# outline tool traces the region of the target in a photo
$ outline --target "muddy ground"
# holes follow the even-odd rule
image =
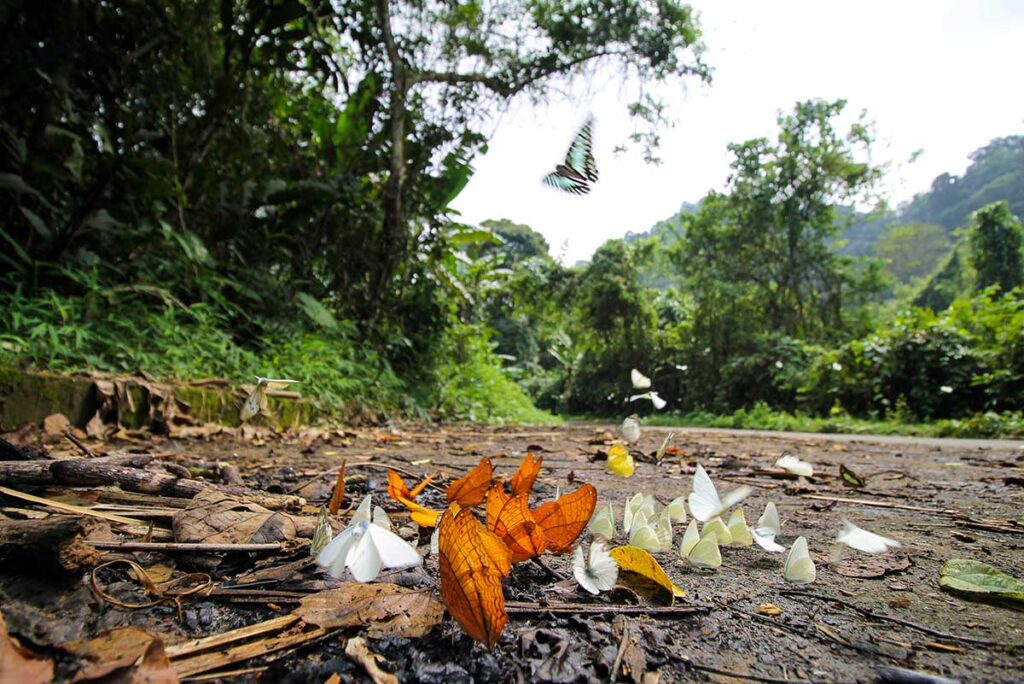
[[[636,491],[650,492],[663,503],[688,492],[696,463],[703,464],[721,492],[746,483],[755,489],[743,506],[752,525],[769,499],[779,507],[785,546],[800,534],[806,536],[819,571],[813,585],[786,584],[782,576],[783,554],[770,554],[758,548],[723,548],[723,566],[717,571],[692,570],[672,552],[657,556],[670,576],[688,594],[669,610],[663,597],[622,577],[621,588],[595,598],[575,586],[569,556],[544,556],[544,562],[562,581],[530,562],[517,565],[505,586],[506,600],[518,606],[492,652],[471,641],[448,616],[425,637],[368,639],[369,650],[382,656],[381,668],[405,682],[609,681],[614,663],[616,681],[877,681],[893,666],[971,682],[1024,680],[1024,612],[1012,605],[979,601],[939,588],[939,568],[955,557],[981,560],[1018,577],[1024,576],[1024,445],[1018,443],[828,437],[679,429],[663,462],[639,461],[631,479],[611,474],[596,457],[613,427],[573,425],[553,429],[401,426],[391,428],[301,433],[284,437],[252,432],[219,434],[205,439],[141,438],[90,444],[96,452],[131,449],[159,454],[159,462],[193,467],[193,475],[217,462],[235,464],[245,486],[277,494],[296,493],[309,502],[302,512],[309,517],[330,496],[338,463],[348,459],[347,503],[371,490],[401,525],[404,513],[386,497],[386,465],[399,466],[408,476],[440,471],[442,487],[488,455],[499,474],[511,474],[528,448],[545,457],[532,499],[537,503],[588,481],[615,507],[621,545],[621,504]],[[93,637],[104,629],[133,625],[158,634],[167,646],[288,615],[301,596],[340,584],[301,562],[309,553],[302,545],[290,551],[225,555],[214,568],[186,553],[104,552],[103,559],[127,558],[177,577],[202,569],[217,587],[244,586],[251,593],[222,596],[195,594],[141,609],[124,608],[99,597],[86,577],[58,581],[6,570],[0,579],[2,609],[9,631],[34,652],[55,660],[58,677],[72,678],[82,663],[64,644]],[[365,631],[357,627],[334,631],[304,643],[192,675],[192,680],[291,682],[370,681],[366,668],[344,652],[348,641]],[[839,565],[828,566],[832,542],[843,518],[902,542],[903,548],[878,557],[848,552]],[[141,590],[125,565],[95,573],[102,591],[127,603]],[[101,488],[21,487],[36,494],[89,506],[104,501]],[[383,576],[384,581],[437,591],[437,562],[428,556],[422,569]],[[782,453],[791,453],[815,465],[813,479],[791,479],[771,467]],[[239,577],[255,569],[278,568],[293,561],[298,569],[256,584],[241,584]],[[154,498],[154,529],[167,529],[174,507],[187,504]],[[650,428],[633,450],[652,456],[668,431]],[[7,518],[45,509],[4,496]],[[852,490],[838,476],[841,463],[867,480],[866,488]],[[424,505],[443,508],[443,493],[430,488],[421,496]],[[103,510],[141,516],[142,503],[120,508],[107,504]],[[51,450],[72,449],[65,441]]]

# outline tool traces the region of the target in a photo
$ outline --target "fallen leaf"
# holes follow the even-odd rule
[[[383,657],[370,651],[365,638],[361,637],[356,637],[348,640],[345,649],[345,653],[356,662],[362,666],[375,684],[398,684],[399,680],[396,676],[381,669],[378,663],[384,661]]]
[[[944,588],[961,592],[983,594],[996,598],[1003,598],[1024,602],[1024,583],[1019,580],[984,563],[965,559],[951,559],[944,564],[940,572],[940,585]]]
[[[58,436],[62,434],[71,427],[70,421],[64,414],[56,413],[46,417],[43,422],[43,431],[49,436]]]
[[[900,598],[889,600],[889,606],[893,608],[898,608],[903,609],[908,608],[912,605],[912,601],[909,598],[903,597]]]
[[[22,647],[8,635],[7,627],[2,615],[0,615],[0,682],[16,682],[23,684],[47,683],[52,681],[54,666],[52,661],[40,657]]]
[[[296,532],[291,516],[269,510],[253,503],[246,503],[228,494],[211,490],[203,490],[193,498],[187,508],[174,514],[173,519],[174,540],[178,542],[197,542],[227,544],[280,542],[295,538]]]
[[[635,573],[654,582],[666,590],[670,595],[673,602],[676,597],[682,597],[686,595],[685,591],[674,584],[654,557],[648,552],[640,548],[626,545],[613,548],[610,553],[622,570]]]
[[[443,610],[440,604],[429,591],[407,589],[391,583],[362,583],[353,581],[344,583],[341,587],[316,593],[301,599],[300,606],[292,612],[308,623],[327,629],[343,627],[360,627],[366,630],[367,637],[378,638],[386,636],[419,637],[427,634],[441,621]]]
[[[758,605],[756,612],[761,615],[772,616],[776,616],[781,615],[784,611],[778,606],[771,603],[765,602]]]
[[[912,563],[908,556],[896,554],[874,556],[859,556],[843,558],[840,563],[832,565],[833,571],[842,576],[860,578],[875,578],[882,577],[890,573],[904,570],[910,567]]]
[[[969,650],[963,648],[938,642],[928,641],[921,644],[927,648],[937,651],[962,654],[969,653]]]
[[[87,662],[78,670],[72,682],[79,682],[96,680],[134,682],[153,684],[177,684],[178,678],[165,652],[163,641],[158,635],[133,626],[108,630],[91,639],[71,642],[62,647],[82,658]]]

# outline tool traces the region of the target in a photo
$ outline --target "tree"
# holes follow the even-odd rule
[[[902,226],[893,226],[887,229],[884,235],[873,247],[874,255],[883,261],[888,272],[902,283],[910,283],[933,272],[941,260],[949,251],[950,241],[947,233],[942,227],[930,224],[916,223]]]
[[[503,254],[504,265],[508,266],[533,257],[549,257],[549,244],[541,234],[527,225],[515,223],[507,219],[481,221],[480,225],[490,230],[503,240],[501,244],[490,243],[480,246],[481,253],[497,252]]]
[[[983,290],[993,285],[998,285],[1001,291],[1005,293],[1021,285],[1024,280],[1024,266],[1021,253],[1022,241],[1021,221],[1011,213],[1007,202],[1002,201],[990,204],[978,210],[971,218],[970,236],[971,258],[976,274],[976,290]]]

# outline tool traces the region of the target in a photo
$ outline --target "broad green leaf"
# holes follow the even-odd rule
[[[988,594],[994,597],[1024,601],[1024,583],[1019,580],[984,563],[965,559],[951,559],[944,564],[940,572],[940,585],[945,588],[964,592]]]
[[[303,292],[299,292],[296,297],[300,306],[306,315],[315,323],[325,329],[330,330],[335,330],[338,326],[338,322],[331,312],[317,300],[311,296]]]

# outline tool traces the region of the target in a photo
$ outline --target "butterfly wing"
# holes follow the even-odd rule
[[[670,518],[673,522],[679,523],[683,523],[687,522],[686,503],[685,497],[680,496],[669,503],[664,510],[667,511]]]
[[[799,583],[808,583],[813,582],[816,576],[816,569],[809,555],[806,538],[800,535],[794,542],[787,556],[784,567],[784,576],[786,580]]]
[[[413,494],[400,475],[392,470],[388,470],[388,480],[387,491],[390,497],[396,501],[400,501],[404,499],[410,500],[413,499]]]
[[[630,535],[629,540],[630,545],[652,553],[658,553],[662,551],[661,541],[652,525],[646,524],[635,526]]]
[[[372,494],[367,494],[367,495],[360,504],[350,521],[350,525],[356,525],[363,522],[371,522],[372,506]]]
[[[687,557],[691,565],[701,568],[717,568],[721,566],[721,555],[718,543],[714,535],[707,535],[693,546]]]
[[[874,554],[883,553],[889,549],[901,546],[900,542],[861,528],[847,520],[843,520],[843,526],[838,535],[836,540],[840,543],[862,552]]]
[[[372,521],[373,525],[380,527],[389,531],[392,531],[393,527],[391,520],[385,510],[379,506],[375,506],[373,510]]]
[[[737,508],[730,516],[727,525],[729,531],[732,538],[731,545],[746,547],[753,545],[753,536],[746,522],[744,512],[742,508]]]
[[[592,543],[590,550],[588,573],[597,589],[604,591],[609,591],[614,587],[618,574],[619,566],[611,556],[606,545],[603,541],[599,540]]]
[[[591,183],[598,181],[598,174],[595,161],[592,153],[593,119],[591,116],[581,127],[574,138],[567,153],[565,160],[565,166],[569,167]]]
[[[596,489],[588,482],[575,491],[566,494],[554,501],[543,504],[534,511],[534,517],[548,541],[548,550],[556,554],[566,553],[571,547],[590,520],[596,507],[597,495]]]
[[[369,523],[365,522],[358,524],[363,532],[360,538],[350,550],[345,564],[354,579],[359,582],[366,582],[373,581],[378,576],[382,566],[382,559],[372,534],[373,529],[381,529]]]
[[[376,524],[370,524],[367,535],[371,538],[382,566],[389,569],[404,569],[422,565],[422,558],[410,544],[393,532]]]
[[[261,404],[260,399],[261,389],[261,385],[258,384],[246,398],[240,410],[239,418],[242,422],[246,422],[259,413]]]
[[[323,548],[316,557],[316,564],[323,568],[334,578],[340,578],[344,575],[347,558],[355,543],[359,541],[363,533],[362,529],[357,526],[349,526]]]
[[[477,466],[472,469],[463,477],[457,480],[450,485],[446,493],[449,503],[457,503],[461,506],[475,506],[483,502],[486,497],[493,478],[493,466],[489,458],[484,457]]]
[[[693,480],[693,488],[688,498],[691,513],[698,521],[705,522],[719,514],[722,503],[715,487],[702,465],[698,463]]]
[[[317,558],[320,552],[332,541],[333,535],[333,531],[329,522],[328,512],[326,506],[321,506],[316,523],[315,529],[310,548],[310,553],[313,558]]]
[[[773,502],[769,501],[766,505],[762,516],[758,519],[757,530],[766,533],[771,533],[773,536],[781,534],[781,525],[776,506]]]
[[[651,385],[651,379],[643,374],[635,368],[631,370],[631,381],[634,389],[650,389]]]
[[[512,563],[518,563],[540,555],[548,545],[543,531],[536,521],[528,506],[528,494],[524,493],[509,497],[505,495],[500,483],[492,487],[488,495],[487,514],[488,528],[504,542],[510,553]]]
[[[572,194],[583,195],[589,193],[590,188],[585,179],[567,169],[563,165],[558,165],[555,171],[543,177],[542,182],[548,185]]]
[[[471,511],[453,503],[441,518],[438,545],[441,596],[448,610],[468,635],[492,648],[497,641],[508,618],[505,608],[501,580],[509,574],[511,565],[508,550],[497,536],[485,529],[473,516]]]
[[[614,513],[610,502],[606,507],[597,511],[588,525],[587,529],[593,534],[602,536],[606,539],[613,539],[615,534],[615,522]]]
[[[534,459],[532,452],[527,452],[526,458],[525,456],[516,472],[512,477],[510,483],[511,490],[514,495],[526,493],[530,492],[540,471],[543,460],[542,456]]]
[[[683,536],[679,552],[680,558],[686,558],[690,552],[697,544],[700,540],[700,536],[696,520],[691,520]]]

